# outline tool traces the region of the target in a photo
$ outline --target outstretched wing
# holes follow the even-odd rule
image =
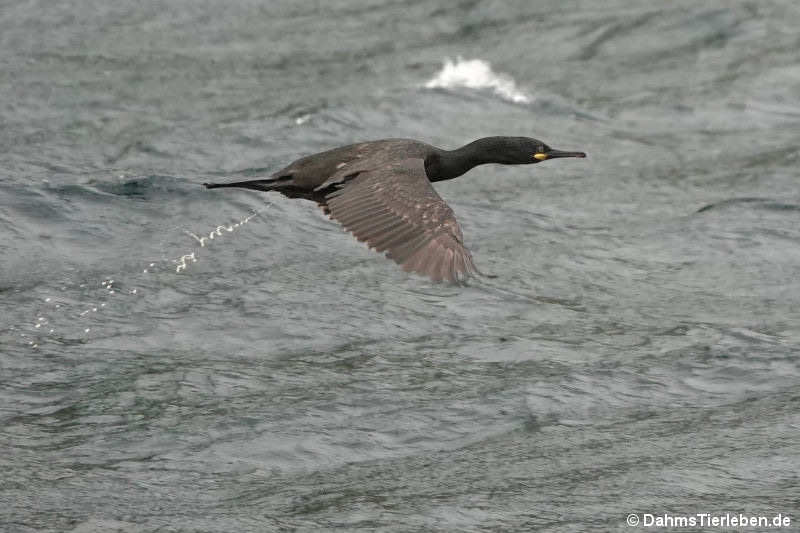
[[[407,272],[411,271],[431,277],[435,281],[459,281],[478,272],[467,249],[463,246],[463,236],[453,212],[432,187],[426,175],[423,159],[403,159],[359,174],[326,196],[326,208],[332,218],[338,221],[359,240],[379,252],[384,252]]]

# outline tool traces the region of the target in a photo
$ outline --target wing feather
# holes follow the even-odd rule
[[[429,276],[433,280],[459,281],[477,272],[469,252],[464,246],[462,232],[451,209],[434,190],[426,175],[423,159],[405,159],[362,172],[345,182],[325,197],[325,207],[331,218],[338,221],[359,240],[397,262],[405,270]],[[361,168],[369,168],[369,161],[360,161]]]

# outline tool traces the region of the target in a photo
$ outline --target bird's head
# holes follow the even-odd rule
[[[512,137],[503,149],[503,151],[508,159],[508,164],[527,164],[538,163],[549,159],[573,157],[576,158],[586,158],[586,153],[577,151],[565,151],[554,149],[549,146],[544,142],[537,139],[525,137]]]
[[[428,157],[425,162],[427,174],[432,181],[451,179],[461,175],[478,165],[490,163],[509,165],[531,164],[536,163],[549,159],[570,157],[583,158],[587,157],[584,152],[556,150],[551,148],[542,141],[527,137],[518,137],[497,136],[481,138],[453,151],[441,151]]]

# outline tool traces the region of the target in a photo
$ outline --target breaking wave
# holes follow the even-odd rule
[[[481,59],[464,59],[459,57],[454,61],[446,59],[442,68],[435,76],[425,83],[425,87],[430,89],[441,88],[449,89],[462,87],[471,89],[490,90],[498,96],[513,103],[526,104],[532,102],[532,97],[519,89],[515,81],[510,76],[494,72],[489,62]]]

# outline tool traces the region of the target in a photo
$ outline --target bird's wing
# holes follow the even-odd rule
[[[426,175],[423,159],[405,159],[363,172],[326,196],[326,208],[331,218],[337,220],[359,240],[397,262],[407,272],[411,271],[428,276],[435,280],[459,281],[478,272],[467,249],[463,246],[463,235],[453,212],[432,187]]]

